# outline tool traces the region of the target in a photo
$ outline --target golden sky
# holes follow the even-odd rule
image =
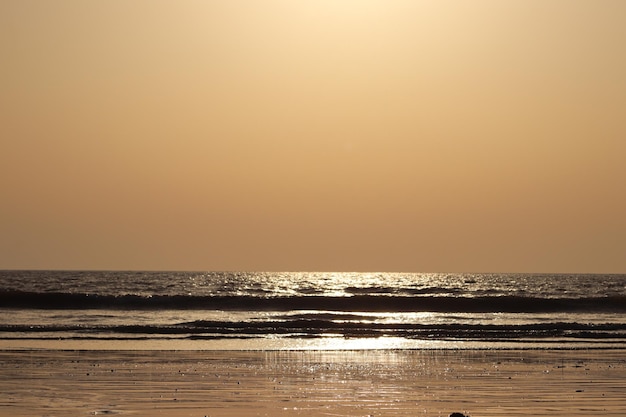
[[[626,272],[626,0],[318,0],[210,1],[120,0],[92,1],[2,0],[0,8],[0,268],[378,271],[453,272]]]

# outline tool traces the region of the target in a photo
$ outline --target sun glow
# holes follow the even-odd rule
[[[378,15],[386,8],[389,8],[389,2],[377,0],[321,0],[312,2],[301,1],[301,2],[286,1],[285,5],[304,12],[312,14],[322,14],[330,16],[340,16],[344,18],[348,16],[360,17]]]

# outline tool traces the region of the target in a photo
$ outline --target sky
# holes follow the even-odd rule
[[[1,0],[0,13],[0,269],[78,269],[328,271],[626,273],[626,2],[619,0],[266,0],[262,1],[66,0]]]

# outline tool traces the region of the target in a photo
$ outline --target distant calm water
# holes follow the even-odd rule
[[[0,271],[0,343],[38,341],[136,341],[145,345],[188,342],[196,348],[213,348],[225,340],[241,349],[318,347],[329,348],[377,348],[480,347],[551,348],[626,347],[626,275],[344,273],[159,272],[27,271]]]

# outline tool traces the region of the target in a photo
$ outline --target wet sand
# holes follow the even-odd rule
[[[491,350],[370,350],[348,351],[121,351],[1,350],[0,355],[0,416],[78,416],[96,415],[225,417],[246,416],[429,416],[447,416],[456,410],[473,416],[625,416],[626,410],[626,350]]]

